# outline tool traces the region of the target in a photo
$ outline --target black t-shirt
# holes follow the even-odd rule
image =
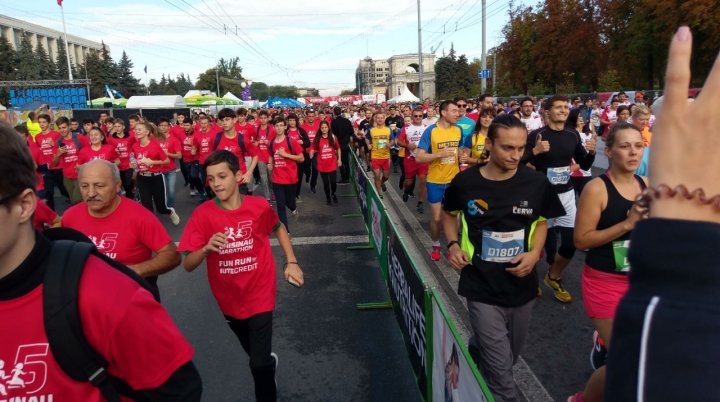
[[[363,139],[370,125],[370,119],[364,119],[358,124],[358,128],[363,134]]]
[[[581,166],[582,170],[589,170],[592,166],[595,156],[588,153],[585,149],[578,133],[572,129],[566,129],[558,131],[545,126],[531,132],[528,137],[526,148],[527,157],[522,160],[531,163],[538,171],[543,173],[553,185],[557,193],[563,193],[574,189],[570,180],[570,167],[572,159]],[[533,155],[532,150],[536,143],[538,134],[542,135],[542,141],[548,141],[550,145],[550,151],[537,155]]]
[[[404,127],[404,117],[400,115],[396,115],[398,116],[388,116],[385,121],[385,126],[389,126],[394,123],[396,126],[398,130]]]
[[[332,131],[338,139],[339,143],[341,147],[347,146],[349,144],[350,140],[354,133],[354,129],[351,122],[347,119],[341,116],[337,116],[332,120],[331,125]]]
[[[447,212],[461,212],[464,227],[461,239],[461,247],[471,259],[471,264],[461,271],[458,293],[470,300],[506,307],[514,307],[526,304],[536,296],[538,283],[536,271],[520,279],[505,271],[514,257],[535,247],[531,242],[531,236],[538,220],[562,216],[566,213],[557,194],[543,174],[521,165],[513,177],[502,181],[494,181],[483,178],[478,167],[469,169],[457,174],[445,192],[443,206]]]

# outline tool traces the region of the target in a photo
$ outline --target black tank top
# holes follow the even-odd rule
[[[592,268],[604,272],[627,275],[629,267],[626,260],[631,231],[616,239],[600,246],[589,250],[586,256],[586,264]],[[625,220],[634,202],[624,198],[618,191],[610,179],[606,174],[599,176],[605,185],[608,196],[608,200],[606,208],[602,211],[597,226],[597,230],[604,230]],[[643,180],[640,176],[634,175],[635,178],[643,190],[646,186]]]

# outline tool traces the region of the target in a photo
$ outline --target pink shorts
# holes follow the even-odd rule
[[[597,270],[585,265],[582,274],[582,287],[583,301],[588,317],[592,319],[610,319],[614,318],[615,312],[621,299],[627,291],[629,284],[628,276],[609,273]]]
[[[389,164],[390,160],[388,159],[371,159],[371,167],[373,171],[380,170],[382,170],[386,172],[389,172]]]

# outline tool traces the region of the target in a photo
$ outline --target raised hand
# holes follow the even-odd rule
[[[538,134],[536,138],[536,142],[534,147],[533,149],[533,153],[534,155],[538,155],[544,153],[549,152],[550,148],[550,145],[548,141],[544,141],[541,134]]]

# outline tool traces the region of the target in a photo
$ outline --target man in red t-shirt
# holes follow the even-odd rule
[[[0,295],[0,401],[56,400],[99,402],[105,400],[98,388],[88,382],[72,380],[60,367],[51,350],[43,321],[44,301],[43,282],[46,270],[57,262],[47,261],[52,244],[43,234],[33,231],[32,220],[36,207],[34,164],[22,139],[6,124],[0,127],[0,159],[6,162],[0,165],[0,195],[2,210],[13,211],[0,213]],[[85,263],[78,289],[74,290],[78,295],[78,312],[83,332],[89,344],[107,364],[107,372],[128,384],[143,400],[162,401],[200,401],[202,387],[200,377],[192,362],[193,349],[181,334],[164,308],[144,289],[132,279],[94,256],[90,256]]]
[[[258,114],[257,124],[252,136],[252,142],[257,150],[258,162],[257,160],[258,174],[254,176],[256,180],[259,180],[264,192],[265,197],[269,202],[271,199],[271,181],[269,172],[267,168],[270,158],[268,149],[268,145],[275,136],[275,131],[273,126],[270,121],[270,117],[267,110],[261,110]]]
[[[213,151],[214,141],[218,132],[218,131],[211,129],[210,120],[208,116],[204,114],[200,114],[199,119],[199,127],[195,132],[193,136],[193,151],[197,159],[199,166],[203,164],[208,155]],[[205,197],[211,198],[211,190],[206,185],[206,179],[203,170],[199,169],[200,179],[204,187],[204,192],[201,196],[201,201],[204,201]]]
[[[69,119],[62,116],[57,119],[56,123],[61,135],[57,142],[58,146],[52,160],[52,166],[58,166],[62,168],[63,178],[63,186],[67,189],[71,203],[75,204],[81,201],[81,197],[77,181],[77,167],[79,163],[79,158],[80,150],[89,147],[88,137],[75,134],[70,131]]]
[[[309,109],[306,113],[306,120],[301,126],[306,132],[311,143],[314,143],[315,136],[318,132],[321,119],[317,119],[315,111],[313,109]],[[315,193],[316,183],[317,185],[318,173],[316,161],[313,157],[313,159],[306,159],[302,167],[304,171],[306,183],[310,182],[311,190]]]
[[[35,136],[35,141],[41,152],[41,160],[38,166],[43,176],[46,203],[51,209],[55,210],[54,196],[56,187],[64,197],[69,198],[69,194],[63,184],[63,179],[62,166],[53,166],[52,159],[57,152],[60,133],[50,129],[51,119],[50,115],[46,114],[42,114],[38,116],[38,122],[42,131]]]
[[[175,244],[155,215],[135,202],[119,195],[121,183],[116,165],[103,160],[93,160],[80,167],[78,180],[84,202],[69,208],[62,217],[62,226],[77,230],[88,236],[100,252],[126,265],[156,285],[158,275],[174,269],[180,262],[180,257],[176,250]]]
[[[200,178],[200,168],[197,154],[193,152],[193,148],[195,132],[191,120],[185,120],[182,125],[184,131],[183,135],[184,137],[181,143],[181,152],[182,156],[181,161],[181,165],[186,173],[187,171],[191,198],[199,194],[203,202],[205,196],[204,185]]]
[[[179,250],[186,254],[183,267],[189,272],[195,270],[205,259],[210,287],[228,324],[240,341],[241,345],[250,358],[249,364],[255,383],[256,401],[275,401],[277,392],[275,380],[277,357],[271,350],[273,313],[277,292],[276,267],[271,250],[269,236],[274,232],[285,255],[284,278],[296,286],[302,286],[304,282],[303,273],[294,254],[288,233],[267,201],[260,197],[244,196],[240,193],[238,186],[243,178],[237,156],[229,151],[220,150],[212,153],[206,160],[204,166],[209,184],[217,197],[211,202],[205,202],[196,208],[188,221],[179,244]]]

